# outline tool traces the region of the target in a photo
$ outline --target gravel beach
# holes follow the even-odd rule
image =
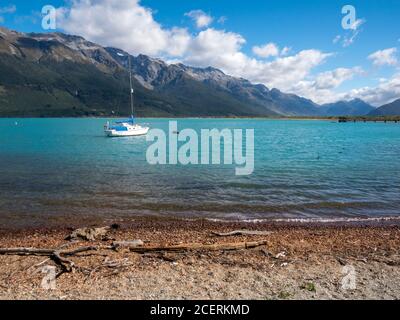
[[[85,246],[97,246],[99,250],[79,253],[69,258],[75,265],[73,272],[62,273],[55,279],[55,289],[43,288],[43,279],[46,275],[45,268],[50,266],[59,272],[59,266],[49,258],[40,256],[0,255],[0,299],[204,299],[305,299],[400,299],[400,227],[398,221],[391,221],[360,224],[300,224],[217,222],[193,220],[138,219],[133,221],[120,221],[118,229],[111,231],[107,239],[89,242],[84,240],[72,242],[65,240],[74,227],[62,227],[10,230],[0,229],[0,248],[28,247],[33,248],[65,248],[69,250]],[[103,249],[116,241],[140,240],[144,241],[144,247],[190,244],[217,244],[250,242],[266,240],[266,245],[242,250],[191,250],[187,251],[135,253],[125,249],[115,250]],[[212,232],[228,232],[242,229],[272,232],[267,235],[217,236]]]

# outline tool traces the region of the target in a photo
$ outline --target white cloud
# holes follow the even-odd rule
[[[396,56],[397,50],[396,48],[391,48],[387,49],[381,50],[375,52],[368,56],[368,59],[372,61],[373,65],[378,66],[382,66],[386,65],[393,66],[397,65],[398,61]]]
[[[71,7],[65,7],[58,9],[57,16],[57,22],[59,27],[69,33],[80,35],[94,42],[109,46],[115,46],[135,54],[141,53],[151,55],[169,54],[170,55],[179,56],[184,53],[190,40],[190,36],[186,29],[180,28],[165,29],[158,23],[154,19],[152,10],[144,7],[139,4],[139,0],[73,0]]]
[[[197,28],[201,29],[209,26],[213,21],[213,17],[212,17],[201,10],[193,10],[189,12],[184,15],[187,16],[191,18],[195,21]]]
[[[375,106],[380,106],[391,102],[395,100],[400,98],[400,73],[395,73],[391,78],[386,81],[381,82],[375,87],[365,87],[354,89],[349,92],[342,95],[343,99],[348,99],[359,98]]]
[[[361,99],[374,106],[378,107],[400,98],[400,73],[396,73],[389,79],[379,78],[377,86],[373,87],[368,86],[354,89],[347,92],[338,92],[334,90],[340,86],[345,81],[350,80],[356,75],[364,74],[364,71],[358,67],[349,69],[339,68],[335,70],[323,73],[317,76],[314,81],[299,81],[295,88],[298,95],[299,94],[305,96],[320,104],[338,101],[341,100],[351,100],[357,98]]]
[[[340,85],[346,81],[353,79],[355,75],[360,75],[364,73],[363,69],[360,67],[356,67],[352,68],[338,68],[334,70],[323,72],[319,74],[312,80],[303,80],[294,85],[292,90],[296,93],[309,98],[316,102],[321,104],[341,100],[341,94],[335,91]]]
[[[4,14],[15,13],[17,9],[15,5],[8,5],[10,6],[0,7],[0,14]]]
[[[184,60],[198,66],[208,66],[212,65],[218,67],[229,68],[235,60],[240,60],[242,55],[244,56],[240,51],[241,47],[246,41],[242,36],[236,33],[209,28],[201,32],[191,40],[189,47]]]
[[[284,56],[288,55],[292,48],[288,47],[284,47],[281,51],[280,48],[274,43],[271,42],[261,46],[255,46],[252,48],[252,52],[257,56],[261,58],[275,57],[280,56]]]
[[[308,50],[304,50],[292,56],[280,57],[268,62],[249,57],[241,51],[242,47],[246,41],[241,35],[235,33],[212,29],[208,29],[199,33],[191,42],[188,48],[188,52],[183,59],[183,62],[188,64],[202,67],[213,66],[222,70],[226,73],[234,76],[246,78],[255,83],[262,83],[269,87],[275,87],[285,91],[293,88],[294,84],[308,76],[312,69],[324,62],[331,55],[314,49]]]
[[[355,67],[353,68],[338,68],[334,70],[321,73],[317,76],[315,81],[315,85],[317,89],[331,89],[336,88],[341,85],[344,81],[352,79],[356,74],[363,74],[363,69],[359,67]]]
[[[276,58],[276,60],[269,62],[261,62],[257,61],[253,63],[253,68],[248,68],[242,72],[247,73],[248,77],[255,82],[263,83],[270,87],[275,87],[283,90],[290,91],[294,90],[296,84],[308,77],[313,69],[323,63],[331,54],[322,52],[314,49],[304,50],[292,56]]]
[[[258,56],[262,58],[274,57],[279,55],[279,50],[278,46],[274,43],[268,43],[262,46],[254,46],[252,49],[253,53]]]

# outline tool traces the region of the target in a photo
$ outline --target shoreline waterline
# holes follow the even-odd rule
[[[51,218],[45,221],[37,221],[33,220],[28,223],[2,223],[0,229],[0,234],[10,234],[22,232],[34,232],[53,231],[95,226],[99,227],[112,225],[114,224],[129,227],[133,225],[139,225],[144,228],[150,227],[154,225],[161,227],[175,227],[179,229],[188,225],[201,227],[205,225],[214,226],[217,228],[224,228],[235,227],[239,229],[254,228],[268,229],[269,228],[309,228],[313,229],[326,228],[381,228],[397,226],[400,227],[400,216],[367,218],[339,218],[335,219],[329,218],[323,219],[319,218],[287,219],[244,219],[240,220],[234,219],[193,218],[139,215],[132,217],[109,217],[92,215],[92,216],[77,217],[77,216]]]

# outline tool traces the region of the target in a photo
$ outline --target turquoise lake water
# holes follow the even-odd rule
[[[107,119],[0,119],[0,214],[2,223],[12,223],[23,217],[24,223],[69,215],[101,215],[106,217],[155,215],[181,217],[198,217],[222,219],[267,219],[377,217],[397,216],[400,212],[400,124],[390,123],[348,123],[342,124],[324,121],[201,119],[178,119],[179,130],[190,128],[198,130],[210,128],[255,129],[255,170],[251,176],[236,176],[234,166],[174,165],[152,166],[146,162],[146,151],[150,143],[144,137],[106,138],[103,134],[103,125]],[[168,129],[168,119],[141,119],[140,122],[149,124],[151,128]]]

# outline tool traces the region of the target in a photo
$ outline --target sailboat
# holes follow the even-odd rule
[[[126,120],[116,122],[112,125],[108,121],[104,127],[106,136],[111,137],[119,137],[138,136],[142,136],[147,134],[150,128],[148,127],[142,126],[136,123],[134,117],[134,93],[132,77],[131,58],[128,54],[129,67],[130,89],[131,118]],[[118,54],[122,57],[124,55]]]

